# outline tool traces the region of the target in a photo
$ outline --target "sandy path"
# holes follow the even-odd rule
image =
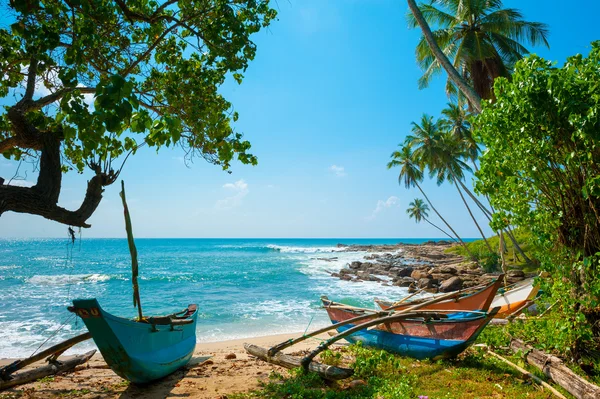
[[[60,376],[54,377],[53,381],[31,383],[0,392],[0,399],[18,398],[51,398],[62,397],[91,399],[126,398],[148,399],[169,398],[227,398],[228,394],[248,391],[259,387],[259,381],[267,381],[271,372],[286,373],[285,369],[249,357],[243,349],[244,342],[250,342],[263,347],[268,347],[301,334],[285,334],[212,343],[197,344],[193,359],[187,367],[153,384],[143,387],[131,385],[111,371],[98,353],[87,364],[79,367],[75,372]],[[313,348],[319,343],[315,340],[309,340],[292,347],[287,353]],[[0,364],[6,364],[9,360],[0,360]],[[230,354],[235,354],[235,358],[226,359],[226,357],[234,357]]]

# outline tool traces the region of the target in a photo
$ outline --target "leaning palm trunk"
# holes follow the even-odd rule
[[[481,235],[490,253],[494,252],[491,247],[481,228],[473,214],[467,202],[462,193],[462,191],[458,185],[456,177],[452,173],[452,178],[454,182],[458,192],[470,215]]]
[[[436,214],[446,225],[456,237],[459,241],[459,243],[463,246],[465,250],[468,254],[471,259],[477,262],[477,260],[473,255],[467,246],[456,232],[450,225],[441,215],[437,210],[432,204],[428,197],[422,189],[419,184],[415,182],[416,187],[418,188],[428,203],[431,208]]]
[[[408,0],[408,5],[411,11],[420,27],[427,42],[438,63],[445,69],[449,77],[466,97],[477,113],[480,113],[482,109],[481,104],[481,98],[475,91],[460,75],[440,48],[435,39],[429,26],[423,16],[415,1],[416,0]]]
[[[451,239],[455,242],[457,242],[457,240],[444,230],[427,219],[428,218],[423,217],[423,221],[424,220],[431,225],[436,228]]]
[[[493,206],[491,211],[486,208],[483,203],[477,199],[477,198],[466,186],[463,182],[459,180],[459,182],[464,190],[474,202],[475,202],[485,215],[490,222],[494,211]],[[508,228],[505,231],[506,235],[508,236],[517,252],[522,256],[526,263],[532,263],[531,259],[526,255],[515,238],[510,228]]]

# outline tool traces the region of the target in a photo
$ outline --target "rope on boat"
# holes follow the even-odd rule
[[[311,315],[311,318],[303,334],[303,336],[305,336],[314,318],[314,313],[312,317]]]
[[[68,237],[70,241],[66,246],[66,251],[65,268],[69,268],[69,271],[67,283],[67,300],[70,301],[70,293],[72,285],[73,285],[72,276],[74,268],[73,263],[73,252],[75,241],[75,232],[70,226],[68,232]],[[54,330],[50,336],[39,345],[29,357],[34,356],[43,346],[60,332],[71,320],[76,314],[71,314],[58,328]],[[81,251],[81,228],[79,228],[79,251]],[[77,326],[77,318],[75,318],[75,323]]]
[[[43,342],[39,345],[37,349],[28,357],[30,357],[34,356],[41,348],[61,330],[65,327],[70,320],[75,316],[75,314],[71,314],[51,335]]]

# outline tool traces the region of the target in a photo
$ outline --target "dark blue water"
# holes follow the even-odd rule
[[[396,298],[406,291],[397,287],[385,287],[373,282],[350,283],[330,277],[330,272],[337,271],[348,262],[363,258],[364,252],[339,252],[336,243],[365,244],[420,243],[423,239],[136,239],[139,256],[141,300],[144,314],[164,314],[183,309],[190,303],[198,303],[200,312],[197,332],[198,340],[206,342],[299,331],[325,325],[327,321],[325,313],[319,309],[320,294],[359,305],[372,306],[373,297]],[[137,313],[132,304],[131,265],[126,239],[85,239],[72,245],[63,239],[28,239],[24,240],[0,240],[0,358],[28,355],[48,338],[50,343],[72,336],[86,328],[65,309],[74,298],[96,297],[105,309],[117,315],[134,317]],[[336,257],[333,261],[316,259]],[[87,349],[84,344],[77,351]]]

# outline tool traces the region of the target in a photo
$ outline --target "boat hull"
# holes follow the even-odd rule
[[[197,310],[187,317],[193,323],[182,325],[155,325],[148,323],[134,321],[112,315],[101,308],[96,299],[73,300],[75,310],[82,319],[91,334],[103,357],[112,370],[120,376],[136,384],[144,384],[161,378],[172,373],[188,363],[192,356],[196,342],[196,334]]]
[[[471,345],[480,333],[494,316],[498,309],[485,314],[468,313],[451,315],[448,319],[442,319],[426,321],[422,319],[409,319],[391,322],[369,329],[361,330],[345,338],[348,341],[352,343],[361,342],[366,346],[382,349],[405,356],[420,359],[435,359],[455,357]],[[333,325],[364,314],[356,310],[327,307],[328,303],[324,300],[324,304]],[[374,320],[378,316],[374,315],[373,318],[363,319],[357,324],[347,324],[335,329],[340,333],[361,324]]]
[[[492,302],[491,306],[501,307],[496,318],[505,318],[520,310],[534,299],[537,295],[539,291],[539,285],[535,284],[534,283],[533,279],[528,279],[516,284],[509,290],[504,292],[500,292],[497,294]]]
[[[431,359],[435,360],[439,359],[455,357],[464,351],[473,341],[448,340],[444,340],[416,337],[389,333],[381,330],[373,329],[375,330],[364,330],[351,335],[345,339],[351,343],[361,342],[365,346],[385,350],[389,352],[421,360],[424,359]],[[354,326],[349,324],[336,329],[340,333]]]
[[[498,278],[487,286],[472,294],[431,304],[420,309],[421,310],[452,310],[475,311],[487,311],[491,306],[493,309],[492,303],[496,294],[502,283],[502,279]],[[421,298],[421,299],[407,302],[394,309],[396,311],[401,311],[432,298]],[[382,309],[385,310],[392,306],[392,302],[376,300],[377,305]]]

